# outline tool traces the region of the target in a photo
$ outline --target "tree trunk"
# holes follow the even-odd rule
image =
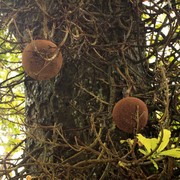
[[[75,0],[55,1],[30,1],[17,1],[13,7],[20,10],[16,15],[16,26],[11,27],[19,41],[29,42],[31,38],[36,39],[49,39],[57,44],[61,43],[65,35],[65,30],[68,30],[68,37],[61,48],[63,56],[63,67],[56,77],[47,81],[36,81],[25,75],[26,111],[26,146],[24,154],[26,158],[26,164],[25,168],[27,175],[41,179],[117,179],[128,178],[126,172],[118,167],[118,159],[125,151],[119,143],[120,139],[124,134],[114,127],[111,115],[112,109],[115,103],[127,93],[131,88],[131,93],[140,95],[143,91],[144,82],[143,77],[144,70],[143,66],[144,52],[143,48],[144,42],[144,38],[143,25],[140,20],[140,9],[130,1],[122,0],[117,0],[81,1]]]

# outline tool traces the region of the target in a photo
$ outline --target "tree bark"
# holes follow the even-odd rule
[[[26,146],[24,154],[27,158],[26,173],[34,177],[49,179],[119,179],[127,177],[126,172],[118,167],[118,159],[124,150],[120,147],[119,140],[123,135],[119,130],[114,128],[111,115],[112,109],[115,103],[127,93],[131,89],[130,93],[137,94],[141,94],[144,86],[148,83],[143,81],[144,65],[144,51],[143,47],[145,39],[144,35],[143,26],[140,19],[140,9],[130,1],[122,0],[74,1],[23,1],[18,1],[15,5],[16,9],[20,9],[16,16],[16,26],[11,27],[19,41],[28,42],[32,39],[49,39],[57,44],[61,43],[65,35],[65,30],[68,30],[68,37],[61,48],[63,56],[63,67],[56,77],[47,81],[36,81],[25,75],[26,111]]]

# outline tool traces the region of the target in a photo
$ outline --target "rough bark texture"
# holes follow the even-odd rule
[[[22,42],[28,42],[32,39],[49,39],[58,44],[62,42],[65,35],[64,31],[68,31],[68,37],[61,48],[63,56],[63,67],[59,74],[53,79],[46,81],[36,81],[27,76],[25,77],[26,109],[26,132],[27,136],[25,154],[27,156],[29,164],[26,169],[27,174],[44,179],[96,179],[113,178],[120,179],[126,176],[126,172],[117,165],[118,159],[126,150],[119,146],[119,140],[121,135],[120,130],[114,129],[111,114],[114,105],[130,88],[134,94],[142,94],[145,83],[143,80],[143,59],[144,55],[142,46],[144,42],[143,30],[143,26],[140,22],[140,11],[135,5],[125,0],[99,1],[39,1],[30,1],[26,0],[17,2],[15,8],[20,8],[20,10],[16,15],[16,24],[19,30],[13,30]]]

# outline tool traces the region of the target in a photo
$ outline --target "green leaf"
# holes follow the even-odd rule
[[[151,145],[149,141],[146,139],[148,138],[146,138],[140,134],[137,134],[137,137],[141,144],[144,145],[147,151],[147,153],[150,153],[151,151]]]
[[[163,155],[170,156],[176,158],[180,158],[180,148],[174,148],[176,149],[171,149],[164,151],[160,152],[159,155]]]
[[[149,152],[142,150],[144,149],[139,149],[139,150],[142,154],[147,155],[148,153]]]
[[[153,163],[154,167],[158,170],[158,164],[152,159],[149,160]]]
[[[158,141],[157,138],[150,138],[152,139],[146,138],[140,134],[137,134],[137,137],[141,144],[144,145],[145,149],[146,147],[147,154],[150,153],[151,153],[151,151],[155,149],[157,145]]]
[[[156,148],[158,143],[158,139],[156,138],[151,138],[150,140],[149,138],[151,145],[151,151],[155,149]]]
[[[125,163],[121,161],[119,161],[118,164],[120,167],[126,168],[126,163]]]
[[[163,129],[163,136],[162,141],[158,149],[157,148],[157,152],[162,152],[160,151],[164,150],[164,148],[168,145],[170,137],[171,137],[171,132],[169,130],[165,129]],[[161,136],[162,133],[160,131],[158,138],[158,142],[160,142]]]
[[[124,140],[120,140],[120,144],[122,144],[128,141]]]

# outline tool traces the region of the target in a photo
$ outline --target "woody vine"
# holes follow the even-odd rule
[[[8,179],[26,178],[37,179],[86,179],[90,178],[99,179],[111,178],[148,179],[168,177],[169,179],[178,178],[179,164],[179,118],[180,114],[179,107],[179,53],[178,49],[179,31],[178,19],[179,13],[179,1],[173,1],[121,1],[101,1],[97,2],[83,1],[59,1],[53,0],[49,1],[37,0],[16,1],[2,0],[0,4],[1,13],[0,18],[1,31],[0,36],[0,59],[2,72],[0,85],[1,95],[0,113],[2,120],[1,125],[8,134],[12,131],[16,132],[12,138],[6,153],[1,159],[0,177]],[[36,59],[40,58],[43,66],[31,75],[36,66],[29,71],[22,67],[22,55],[29,43],[32,45],[28,53],[35,52]],[[51,64],[49,59],[64,58],[58,65],[53,67],[58,69],[54,75],[47,73],[50,77],[41,74]],[[114,109],[121,100],[135,98],[128,106],[128,111]],[[54,43],[42,48],[42,53],[35,41],[44,39]],[[13,154],[19,150],[23,150],[23,156],[14,159]],[[122,123],[126,121],[131,122],[123,128]],[[131,104],[140,100],[144,104]],[[63,126],[61,121],[64,117],[65,121]],[[26,112],[23,106],[26,102]],[[54,53],[47,53],[47,49]],[[25,86],[25,93],[21,91]],[[37,114],[36,109],[41,109]]]

